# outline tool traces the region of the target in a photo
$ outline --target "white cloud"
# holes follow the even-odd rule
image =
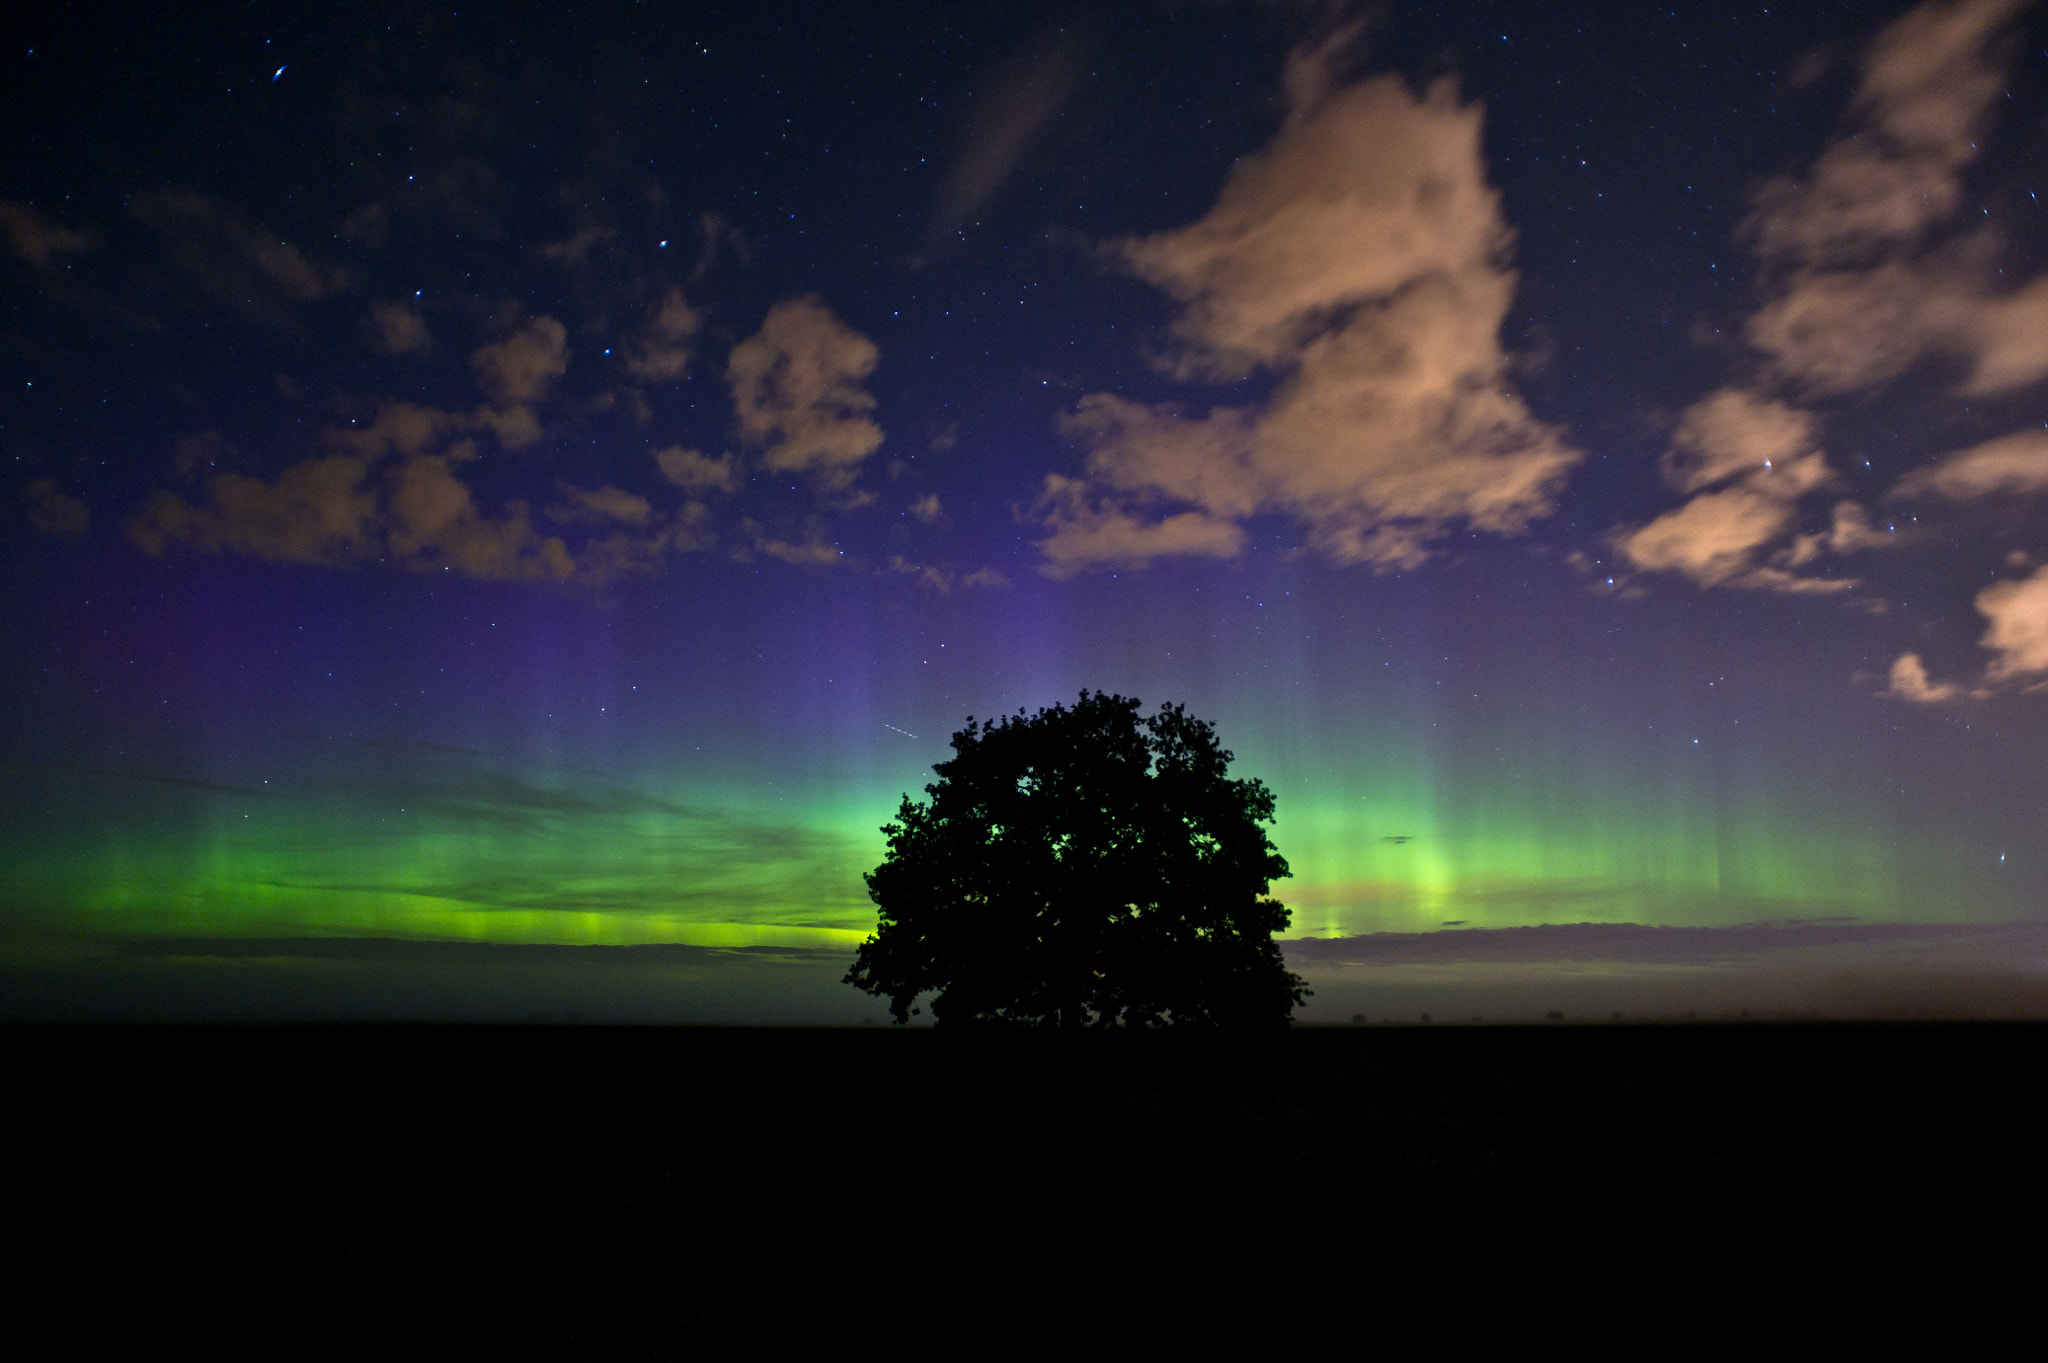
[[[1091,393],[1062,425],[1088,445],[1088,497],[1055,480],[1040,503],[1052,535],[1043,546],[1051,570],[1067,574],[1090,563],[1137,563],[1174,553],[1232,556],[1243,544],[1235,523],[1257,512],[1281,511],[1303,523],[1315,548],[1336,561],[1406,568],[1427,558],[1430,543],[1460,525],[1510,535],[1551,510],[1551,497],[1579,456],[1512,391],[1499,333],[1515,288],[1505,261],[1509,235],[1482,169],[1479,110],[1441,81],[1419,97],[1398,80],[1383,77],[1330,94],[1236,166],[1211,212],[1187,227],[1117,244],[1115,255],[1182,305],[1160,364],[1178,378],[1226,380],[1266,370],[1278,379],[1269,401],[1187,415],[1177,406]]]

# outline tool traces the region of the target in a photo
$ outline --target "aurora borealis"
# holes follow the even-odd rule
[[[1624,33],[1558,7],[1195,5],[836,9],[805,5],[221,21],[78,10],[7,18],[9,161],[0,183],[0,421],[12,513],[4,539],[5,981],[20,1016],[605,1016],[844,1021],[881,1013],[836,980],[875,918],[862,884],[900,794],[919,791],[962,722],[1103,690],[1188,705],[1277,796],[1295,966],[1321,991],[1303,1016],[1576,1010],[2031,1008],[2048,961],[2048,435],[2048,44],[2041,7],[1984,1],[1839,10],[1685,6]],[[1647,952],[1596,935],[1488,933],[1582,923],[1690,930]]]

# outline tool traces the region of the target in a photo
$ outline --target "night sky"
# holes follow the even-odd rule
[[[1105,690],[1190,707],[1277,796],[1290,962],[1318,991],[1301,1018],[2039,1012],[2048,975],[2048,107],[2048,8],[1974,3],[1656,7],[1619,27],[1603,9],[1526,5],[640,5],[242,14],[38,5],[7,14],[0,202],[0,769],[0,977],[7,1016],[881,1019],[883,1005],[837,982],[876,918],[862,882],[902,793],[918,794],[963,722]]]

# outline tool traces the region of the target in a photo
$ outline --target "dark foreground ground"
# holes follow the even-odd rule
[[[1249,1329],[1286,1337],[1305,1319],[1372,1337],[1396,1320],[1447,1341],[1481,1327],[1586,1331],[1627,1303],[1663,1302],[1667,1329],[1696,1335],[1771,1300],[1859,1312],[1906,1310],[1940,1273],[1997,1294],[2041,1265],[2044,1147],[2038,1096],[2048,1029],[2033,1025],[1761,1025],[1682,1027],[1483,1027],[1299,1031],[1256,1045],[1131,1036],[1056,1044],[916,1032],[561,1028],[14,1029],[3,1032],[17,1173],[8,1233],[34,1266],[11,1279],[19,1323],[60,1312],[86,1354],[102,1332],[290,1356],[333,1346],[385,1356],[689,1357],[819,1337],[915,1357],[956,1356],[976,1340],[1129,1343],[1142,1353]]]

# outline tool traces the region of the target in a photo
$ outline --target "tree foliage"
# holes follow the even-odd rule
[[[1058,1027],[1187,1024],[1245,1027],[1284,1024],[1308,990],[1285,966],[1272,935],[1290,922],[1284,905],[1266,896],[1270,882],[1290,873],[1262,826],[1273,820],[1274,797],[1261,781],[1227,777],[1233,755],[1219,745],[1212,726],[1170,703],[1142,720],[1139,700],[1082,691],[1078,703],[978,724],[970,717],[922,804],[904,796],[896,821],[886,826],[888,857],[865,879],[879,911],[879,929],[862,946],[845,982],[889,999],[896,1021],[906,1021],[918,996],[931,991],[937,1021],[1005,1021]]]

